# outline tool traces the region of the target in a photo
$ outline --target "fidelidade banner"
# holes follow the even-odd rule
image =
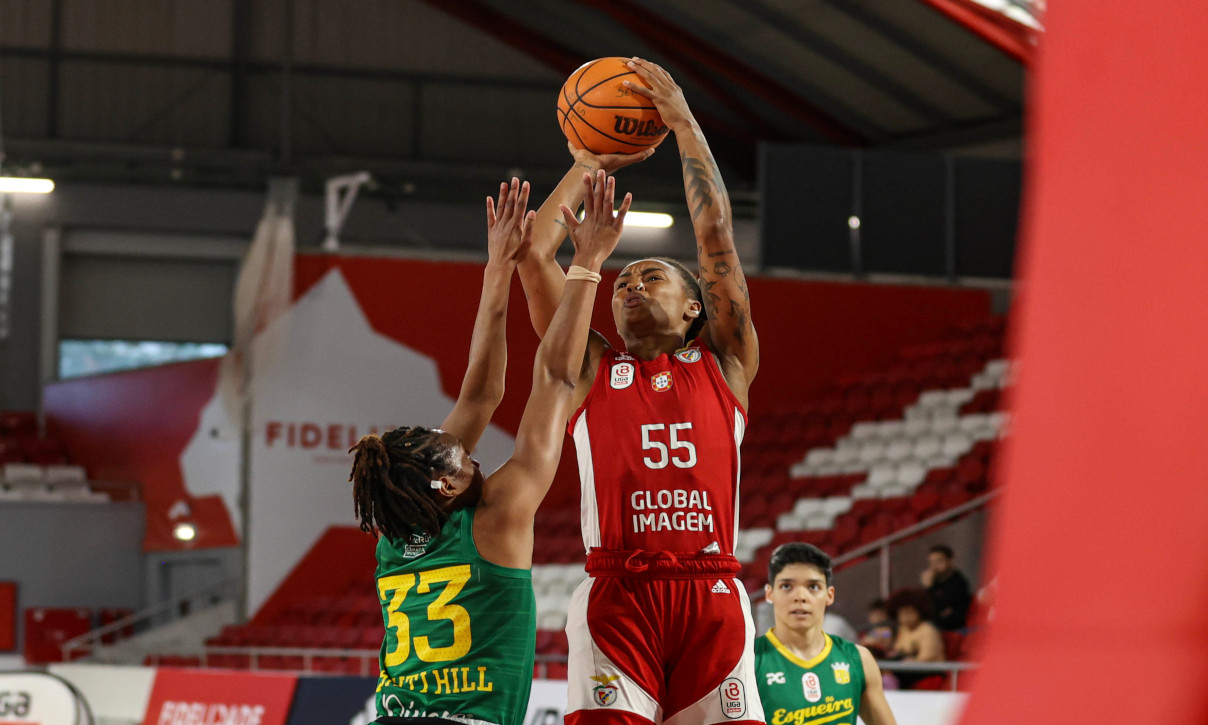
[[[213,670],[160,668],[157,672],[154,685],[144,718],[144,725],[286,725],[297,682],[295,675]]]

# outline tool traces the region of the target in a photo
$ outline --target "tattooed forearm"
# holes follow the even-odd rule
[[[747,308],[748,302],[734,299],[729,300],[730,305],[729,316],[735,321],[734,332],[735,340],[741,345],[745,340],[746,331],[749,325],[749,312]]]
[[[701,276],[700,281],[703,301],[707,317],[710,319],[716,319],[717,313],[717,307],[722,298],[712,291],[719,281],[710,279],[706,276]]]
[[[684,154],[682,160],[686,187],[689,203],[692,208],[692,217],[694,221],[703,213],[705,209],[713,206],[713,198],[712,191],[713,183],[710,172],[702,161]]]

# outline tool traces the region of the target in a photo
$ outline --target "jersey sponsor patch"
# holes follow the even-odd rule
[[[820,679],[815,672],[806,672],[802,678],[802,683],[805,697],[808,702],[817,702],[821,700],[822,694],[820,683]]]
[[[593,689],[593,696],[597,704],[607,707],[615,703],[617,699],[618,689],[616,685],[612,684],[615,680],[619,679],[619,675],[604,676],[606,675],[595,675],[590,678],[598,683]]]
[[[738,719],[743,717],[747,710],[744,687],[741,680],[732,677],[724,680],[719,690],[722,712],[728,719]]]
[[[836,662],[831,664],[834,674],[835,680],[837,684],[848,684],[851,682],[850,669],[850,665],[845,662]]]
[[[613,365],[611,369],[610,384],[613,389],[623,389],[629,387],[634,382],[635,376],[635,368],[633,364],[626,362],[620,362]]]
[[[786,684],[786,677],[784,672],[768,672],[764,674],[768,685],[779,684]]]
[[[728,587],[723,581],[719,579],[712,588],[711,591],[712,593],[717,594],[721,593],[728,594],[732,592]]]
[[[655,374],[651,379],[651,385],[655,392],[665,392],[671,389],[672,385],[672,376],[669,370]]]
[[[694,347],[695,348],[688,348],[678,351],[675,356],[676,358],[685,363],[694,363],[699,361],[702,356],[700,350]]]
[[[418,557],[426,553],[427,547],[431,541],[432,537],[426,534],[412,534],[404,548],[403,556],[408,559]]]

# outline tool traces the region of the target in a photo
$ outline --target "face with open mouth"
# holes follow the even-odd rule
[[[776,576],[772,584],[765,587],[765,597],[774,607],[776,626],[794,630],[805,630],[822,625],[826,608],[834,603],[834,588],[827,584],[824,572],[811,564],[793,563],[785,566]]]
[[[624,339],[643,330],[654,332],[680,327],[686,330],[699,311],[699,303],[691,296],[675,270],[665,262],[653,259],[643,259],[626,266],[617,277],[613,292],[612,304],[615,324]]]

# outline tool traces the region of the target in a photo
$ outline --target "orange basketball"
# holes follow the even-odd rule
[[[562,87],[558,101],[558,119],[563,132],[574,146],[597,154],[634,153],[660,144],[669,132],[652,101],[622,86],[624,80],[649,86],[627,66],[628,58],[608,57],[588,62],[573,72]]]

